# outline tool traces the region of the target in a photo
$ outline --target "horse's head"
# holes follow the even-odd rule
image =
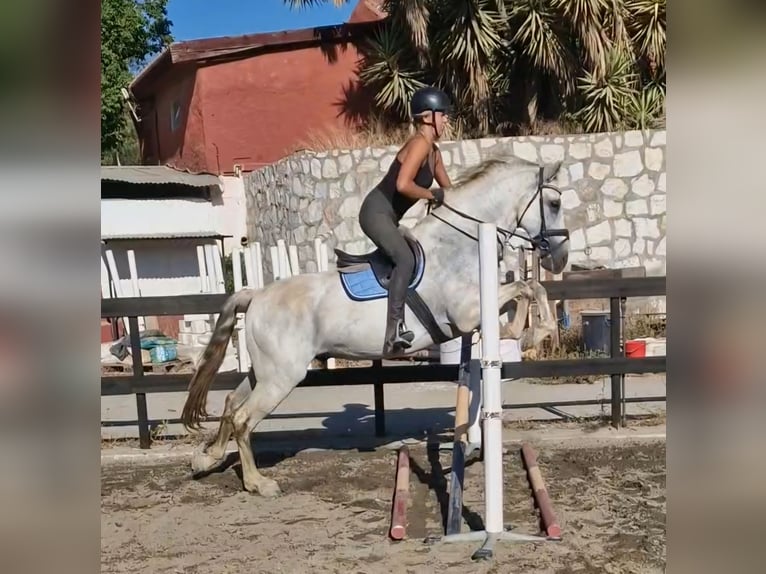
[[[557,175],[562,163],[558,162],[541,166],[530,164],[521,169],[514,183],[519,186],[518,203],[514,206],[515,218],[514,224],[524,230],[539,253],[542,267],[555,274],[560,273],[567,264],[569,247],[569,233],[565,226],[561,197],[561,193],[551,182]]]
[[[562,164],[558,162],[543,166],[513,156],[486,160],[480,164],[463,172],[455,183],[454,189],[447,195],[448,205],[438,208],[434,216],[441,221],[447,221],[440,216],[447,210],[462,218],[478,222],[483,221],[495,223],[501,231],[522,237],[521,230],[526,232],[526,238],[540,254],[542,267],[556,274],[562,272],[568,261],[568,232],[564,227],[564,218],[560,192],[551,182],[557,174]]]

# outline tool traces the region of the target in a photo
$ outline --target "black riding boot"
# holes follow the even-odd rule
[[[410,347],[414,337],[414,333],[408,329],[403,319],[397,318],[393,316],[389,315],[387,323],[386,335],[383,352],[384,356],[395,354]]]

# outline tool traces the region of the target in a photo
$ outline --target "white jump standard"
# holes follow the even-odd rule
[[[438,538],[427,539],[427,542],[481,542],[482,546],[471,555],[474,560],[492,558],[495,544],[500,541],[521,542],[545,542],[552,539],[547,537],[515,533],[506,528],[503,522],[502,412],[500,340],[499,330],[497,233],[496,224],[482,222],[479,226],[479,251],[480,291],[482,391],[483,407],[482,411],[484,451],[485,493],[485,530],[446,535]]]

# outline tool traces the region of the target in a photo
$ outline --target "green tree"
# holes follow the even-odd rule
[[[375,93],[377,107],[399,119],[406,119],[407,101],[415,89],[426,84],[437,84],[452,95],[458,112],[455,122],[459,132],[475,135],[502,132],[509,125],[525,124],[533,128],[540,118],[576,121],[586,132],[656,126],[664,123],[666,18],[665,0],[384,0],[388,20],[378,28],[368,46],[360,72],[361,81]],[[284,0],[293,7],[319,3],[323,0]]]
[[[159,52],[173,40],[170,31],[172,23],[167,17],[166,0],[101,0],[101,141],[102,161],[109,162],[116,151],[134,151],[135,138],[120,90],[128,85],[136,71],[142,67],[151,56]]]

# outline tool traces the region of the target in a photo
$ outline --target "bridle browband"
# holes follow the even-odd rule
[[[538,249],[541,257],[546,257],[552,254],[549,238],[556,237],[563,237],[568,241],[569,233],[568,229],[550,229],[546,228],[543,198],[543,189],[551,189],[561,195],[562,193],[558,188],[544,181],[544,167],[540,166],[539,171],[538,186],[536,191],[532,196],[524,209],[516,219],[516,229],[521,228],[521,222],[537,197],[539,203],[541,224],[539,233],[532,237],[521,235],[514,230],[510,230],[497,226],[498,241],[502,248],[509,243],[512,237],[517,237],[529,242],[531,247],[519,247],[523,249],[533,251]],[[474,240],[478,242],[478,237],[474,237],[469,233],[440,217],[429,208],[429,214],[439,220]],[[463,218],[478,223],[484,222],[443,202],[441,205]]]

